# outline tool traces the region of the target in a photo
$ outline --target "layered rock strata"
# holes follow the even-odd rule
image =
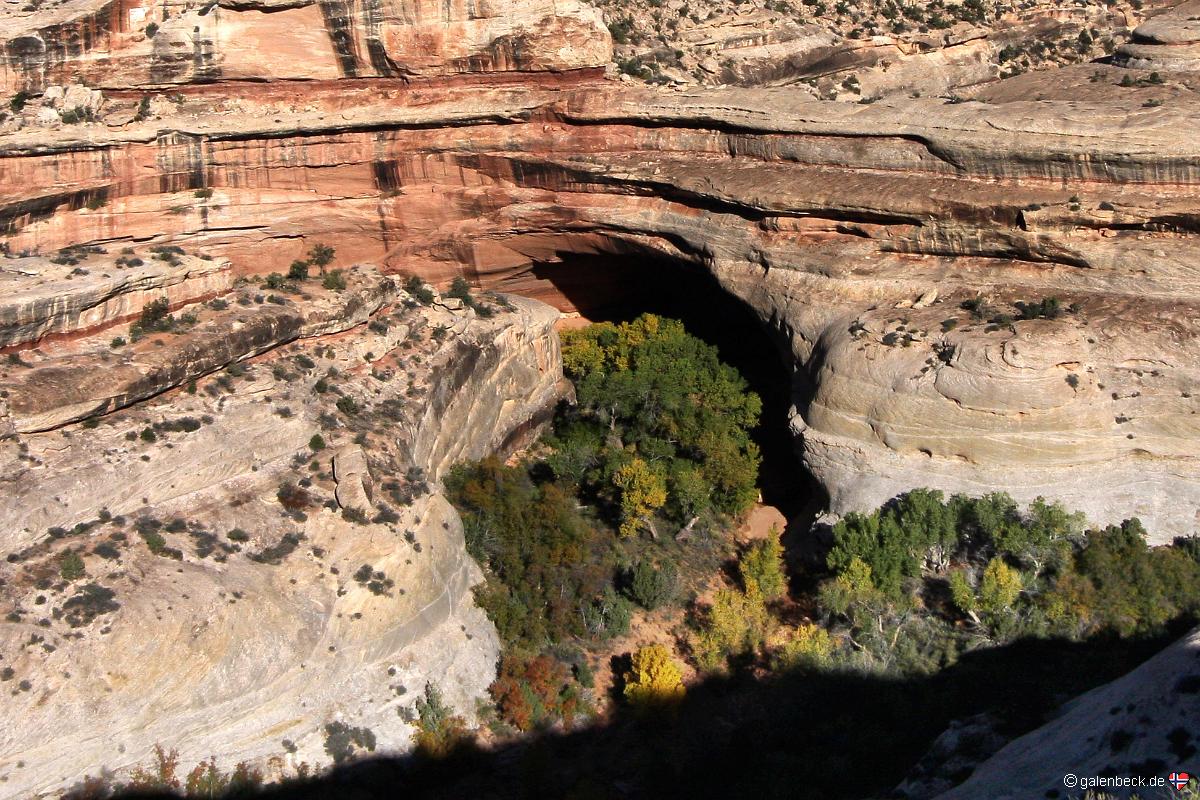
[[[1096,64],[990,84],[968,102],[894,96],[870,104],[822,103],[798,88],[669,94],[601,80],[610,40],[597,13],[576,3],[456,4],[249,2],[160,6],[67,0],[8,27],[0,85],[14,96],[0,141],[0,223],[3,227],[0,412],[2,667],[13,697],[0,711],[3,794],[54,790],[100,768],[144,763],[155,742],[179,749],[186,764],[213,754],[259,760],[279,775],[297,761],[324,762],[324,724],[370,728],[380,748],[406,748],[415,696],[433,679],[466,714],[491,677],[498,642],[466,592],[479,576],[436,481],[449,465],[530,438],[563,391],[552,310],[533,299],[484,298],[490,320],[449,301],[422,306],[399,287],[404,272],[444,285],[454,276],[573,309],[595,277],[563,274],[562,254],[604,254],[646,271],[673,260],[752,308],[778,342],[792,385],[796,445],[837,512],[872,507],[913,486],[1058,499],[1104,523],[1139,514],[1157,542],[1194,531],[1200,504],[1197,339],[1200,328],[1200,150],[1195,78],[1170,58],[1140,70],[1142,51],[1125,53],[1127,68]],[[334,247],[345,284],[273,279],[319,244]],[[992,69],[976,36],[953,30],[941,44],[966,56],[939,86]],[[1189,19],[1162,14],[1139,34],[1141,44],[1188,48]],[[884,94],[927,80],[916,53],[878,88]],[[130,323],[163,298],[173,321],[150,315],[134,337]],[[895,43],[850,44],[866,64]],[[746,82],[783,77],[746,60]]]
[[[178,265],[154,258],[149,252],[144,260],[135,255],[95,258],[95,254],[83,250],[67,252],[51,260],[37,257],[6,259],[0,263],[0,347],[29,346],[47,336],[77,334],[84,331],[96,330],[136,317],[148,302],[165,298],[170,306],[176,307],[227,292],[233,283],[229,261],[206,260],[186,255],[177,257]]]
[[[110,0],[101,4],[74,0],[19,17],[11,8],[3,11],[11,26],[0,41],[0,94],[41,91],[49,86],[77,82],[100,88],[145,88],[228,80],[296,80],[564,70],[602,65],[610,59],[611,45],[597,10],[574,0],[527,0],[521,3],[411,0],[369,0],[362,2],[299,0],[234,0],[230,2],[151,3],[144,0]]]
[[[536,263],[554,263],[559,252],[650,254],[694,265],[751,306],[774,331],[794,365],[795,427],[805,462],[827,489],[835,511],[874,506],[907,487],[925,485],[975,493],[1004,488],[1025,501],[1042,494],[1085,510],[1099,523],[1140,514],[1158,541],[1193,532],[1200,498],[1195,449],[1197,374],[1188,354],[1194,337],[1200,152],[1184,132],[1197,124],[1193,105],[1139,106],[1140,87],[1120,90],[1116,100],[968,103],[923,99],[850,106],[812,101],[783,89],[665,95],[583,82],[570,86],[412,91],[343,97],[339,113],[207,114],[205,96],[191,98],[191,114],[47,143],[22,133],[0,140],[3,199],[14,250],[171,239],[233,261],[235,272],[281,270],[316,242],[328,242],[348,257],[444,282],[454,275],[570,306]],[[104,193],[106,205],[93,211],[61,200],[84,191]],[[67,151],[75,169],[66,183],[53,177]],[[283,98],[250,94],[246,100],[280,111]],[[1051,319],[1037,311],[1050,298],[1057,302]],[[335,93],[314,85],[313,101]],[[163,215],[184,202],[194,210]]]

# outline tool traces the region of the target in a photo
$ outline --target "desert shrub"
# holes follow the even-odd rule
[[[434,301],[434,295],[432,290],[418,277],[414,275],[409,277],[406,281],[404,287],[407,292],[422,305],[431,305]]]
[[[1019,312],[1019,318],[1024,320],[1041,318],[1054,319],[1060,316],[1062,312],[1060,301],[1055,296],[1038,301],[1013,303]]]
[[[169,313],[169,301],[165,296],[144,305],[137,321],[130,327],[130,338],[135,342],[148,333],[172,331],[176,325],[176,320]]]
[[[728,658],[754,653],[763,645],[770,625],[770,620],[762,593],[754,583],[744,593],[735,589],[719,589],[715,594],[712,603],[703,613],[698,630],[692,637],[691,644],[696,663],[703,669],[715,669],[723,665]]]
[[[278,565],[297,548],[304,538],[303,534],[297,533],[284,533],[278,542],[256,553],[248,553],[248,558],[257,563]]]
[[[643,558],[630,570],[626,578],[626,592],[630,598],[648,610],[654,610],[672,602],[677,594],[679,581],[678,570],[673,563],[667,561],[658,566],[647,558]]]
[[[348,521],[360,525],[365,525],[369,523],[369,519],[367,515],[362,509],[348,506],[341,510],[341,516]]]
[[[469,306],[473,306],[475,301],[471,294],[469,282],[462,276],[460,275],[455,277],[446,293],[447,297],[459,299],[465,304]]]
[[[440,690],[432,683],[426,683],[423,697],[417,699],[416,706],[418,714],[416,742],[417,752],[426,757],[438,758],[449,754],[466,735],[466,723],[444,702]]]
[[[59,560],[60,574],[63,579],[69,581],[73,581],[83,577],[86,573],[84,561],[78,553],[71,551],[63,555],[63,557]]]
[[[101,542],[93,547],[92,553],[107,560],[116,560],[120,558],[120,551],[116,545],[111,542]]]
[[[773,668],[778,671],[807,670],[817,671],[825,669],[832,665],[837,643],[826,628],[813,624],[803,624],[787,632],[782,643],[774,655],[772,662]]]
[[[84,585],[72,596],[63,603],[64,620],[72,627],[80,627],[91,623],[96,617],[119,610],[120,606],[115,600],[116,594],[113,590],[93,582]]]
[[[498,677],[490,686],[488,690],[502,719],[523,732],[542,727],[561,719],[569,727],[580,709],[581,699],[579,687],[574,681],[567,665],[549,655],[526,657],[519,654],[506,654],[501,660]]]
[[[322,285],[325,289],[337,291],[341,291],[345,289],[347,285],[342,270],[333,270],[324,274],[322,278]]]
[[[232,797],[249,795],[262,784],[263,780],[261,773],[244,762],[239,762],[230,773],[222,772],[218,767],[215,757],[199,762],[186,776],[183,788],[187,797],[203,798]]]
[[[535,652],[546,644],[572,636],[588,636],[583,611],[610,586],[616,560],[604,536],[598,536],[579,512],[571,492],[554,482],[536,484],[524,468],[507,466],[495,457],[455,467],[445,480],[448,495],[462,513],[468,552],[488,569],[488,582],[477,591],[477,598],[507,643],[522,643]]]
[[[303,487],[290,483],[280,484],[276,497],[280,504],[289,511],[302,511],[310,507],[313,503],[310,493]]]
[[[370,729],[365,727],[353,727],[339,721],[325,724],[324,750],[333,760],[335,764],[343,764],[362,751],[374,752],[376,745],[376,737]]]
[[[778,529],[772,526],[765,540],[752,544],[739,559],[739,572],[744,587],[748,588],[752,583],[758,587],[767,602],[784,597],[787,590],[787,583],[783,558],[783,550]]]
[[[148,517],[141,517],[137,522],[135,527],[138,534],[146,544],[149,550],[155,555],[178,559],[182,558],[182,552],[167,545],[166,540],[158,531],[162,526],[159,521]]]
[[[384,503],[379,503],[377,506],[377,514],[373,517],[371,521],[376,524],[394,524],[400,521],[400,516],[392,509]]]

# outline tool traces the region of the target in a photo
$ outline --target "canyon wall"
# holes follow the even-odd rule
[[[784,90],[716,91],[694,94],[619,89],[586,75],[504,87],[376,83],[372,93],[337,86],[246,88],[242,114],[207,111],[219,101],[204,92],[187,98],[172,117],[120,127],[64,127],[56,142],[22,131],[0,141],[0,205],[11,251],[47,251],[77,243],[178,242],[231,262],[234,276],[284,269],[317,241],[333,245],[344,257],[444,283],[453,276],[570,306],[543,268],[561,252],[647,253],[691,264],[755,309],[793,359],[795,394],[793,425],[806,464],[827,489],[835,512],[872,506],[918,484],[974,493],[1003,489],[1026,501],[1041,494],[1081,508],[1099,523],[1139,514],[1159,541],[1193,532],[1200,496],[1192,444],[1197,433],[1194,366],[1188,357],[1195,331],[1199,150],[1185,132],[1197,123],[1194,104],[1138,102],[1156,86],[1114,87],[1129,70],[1106,67],[1110,98],[1080,100],[1097,69],[1063,69],[1041,87],[1045,99],[955,103],[922,98],[857,106],[812,101]],[[1181,98],[1194,96],[1185,78],[1171,84]],[[103,196],[104,204],[79,205],[83,196]],[[1035,310],[1053,297],[1052,315]]]
[[[838,513],[872,507],[913,486],[1058,499],[1102,524],[1140,515],[1157,543],[1194,532],[1200,507],[1200,377],[1194,355],[1200,321],[1200,110],[1196,73],[1181,67],[1193,39],[1189,12],[1157,17],[1116,64],[1081,65],[986,85],[972,99],[893,96],[865,104],[823,102],[795,88],[665,91],[603,79],[612,44],[597,11],[576,3],[311,3],[295,0],[149,5],[70,1],[6,18],[2,87],[27,93],[0,128],[0,335],[1,570],[0,677],[13,696],[0,713],[0,795],[52,791],[98,768],[143,764],[156,741],[194,762],[215,752],[288,774],[298,762],[326,763],[325,724],[370,728],[382,749],[408,748],[415,697],[433,680],[466,715],[495,673],[496,633],[468,596],[480,576],[437,481],[455,461],[514,446],[533,436],[563,392],[554,312],[585,304],[591,283],[612,297],[612,277],[564,274],[563,253],[603,254],[646,271],[671,260],[753,309],[786,357],[796,446]],[[407,290],[411,274],[442,287],[461,274],[476,287],[478,306]],[[307,278],[282,276],[321,244],[336,254]]]
[[[345,289],[325,290],[317,277],[279,294],[245,282],[201,303],[181,302],[171,324],[130,336],[119,322],[97,331],[83,324],[11,359],[1,368],[7,436],[0,443],[5,501],[0,517],[3,682],[12,695],[0,711],[0,796],[23,797],[74,785],[85,777],[147,763],[156,744],[177,750],[186,765],[219,753],[229,763],[247,759],[273,778],[328,761],[327,724],[369,730],[376,748],[398,752],[410,747],[416,701],[430,682],[468,719],[493,676],[500,647],[494,628],[470,597],[483,574],[466,553],[461,522],[435,482],[448,464],[505,449],[511,438],[534,433],[563,392],[554,309],[524,298],[487,300],[488,320],[455,300],[423,306],[370,266],[342,270]],[[140,248],[129,256],[80,252],[71,294],[59,295],[64,314],[118,284],[135,297],[143,288],[118,276],[151,272],[169,287],[193,272],[197,258],[183,253],[161,261]],[[20,260],[31,297],[47,284],[32,276],[40,259]],[[13,307],[42,311],[11,282]],[[154,268],[118,265],[117,260],[153,262]],[[78,557],[78,575],[63,566]]]

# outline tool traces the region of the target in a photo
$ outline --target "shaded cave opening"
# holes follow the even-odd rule
[[[744,302],[721,287],[712,275],[699,266],[649,253],[633,252],[616,254],[559,252],[555,261],[535,262],[529,274],[540,283],[552,286],[559,308],[573,312],[559,324],[566,328],[596,322],[625,322],[647,313],[680,320],[690,333],[717,349],[720,359],[737,370],[762,400],[763,408],[759,423],[750,434],[762,452],[758,480],[762,504],[778,509],[787,521],[785,541],[808,528],[814,516],[828,505],[823,489],[804,467],[797,451],[797,441],[789,425],[789,412],[797,397],[787,347]]]

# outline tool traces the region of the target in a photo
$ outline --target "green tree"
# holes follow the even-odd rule
[[[431,682],[426,682],[424,696],[416,701],[418,716],[416,742],[418,753],[428,757],[439,758],[448,755],[465,736],[466,732],[465,720],[453,713],[453,709],[444,702],[441,691]],[[370,749],[374,749],[374,740]]]
[[[750,546],[739,560],[739,570],[744,586],[757,585],[766,601],[776,600],[784,596],[787,590],[787,581],[784,569],[783,550],[780,540],[780,531],[773,525],[766,538]]]
[[[1077,553],[1042,602],[1051,617],[1074,625],[1077,633],[1088,634],[1107,629],[1122,635],[1160,631],[1166,623],[1181,616],[1200,612],[1200,566],[1184,550],[1174,547],[1149,548],[1145,539],[1145,530],[1138,519],[1130,519],[1120,525],[1089,532],[1085,544]]]
[[[692,638],[692,649],[698,665],[705,670],[719,668],[727,658],[755,651],[763,644],[769,628],[770,618],[761,591],[752,583],[744,593],[734,589],[720,589],[714,595],[712,603],[705,614],[699,630]]]
[[[332,262],[335,254],[334,248],[325,245],[317,242],[311,249],[309,253],[309,262],[322,270]]]
[[[628,593],[632,599],[648,610],[654,610],[671,602],[678,591],[678,569],[670,561],[657,565],[647,558],[642,558],[630,572]]]
[[[965,614],[974,615],[978,607],[978,603],[975,591],[971,583],[967,570],[959,569],[950,573],[948,580],[952,600],[956,607]]]
[[[605,480],[611,480],[626,461],[619,451],[630,446],[666,480],[667,511],[683,522],[713,506],[720,513],[739,514],[755,502],[759,451],[748,435],[761,413],[761,402],[736,371],[719,361],[716,349],[689,335],[679,321],[645,315],[623,324],[602,323],[562,333],[564,369],[575,385],[578,404],[558,420],[558,437],[568,440],[576,427],[604,432],[597,461],[614,467],[595,469],[584,475],[585,488],[603,495]]]
[[[831,665],[836,647],[835,640],[825,628],[814,624],[803,624],[789,631],[773,659],[773,668],[778,671],[786,671],[800,669],[821,670]]]
[[[308,261],[296,260],[289,266],[288,279],[301,281],[309,279],[309,269],[310,265]]]
[[[476,590],[476,598],[492,620],[504,640],[536,652],[548,644],[573,636],[606,636],[628,618],[628,603],[610,590],[617,563],[611,536],[599,536],[581,515],[570,489],[554,482],[535,483],[525,468],[506,465],[494,456],[478,462],[456,466],[444,480],[448,496],[460,511],[464,526],[467,549],[484,567],[488,578],[484,586]]]
[[[999,556],[989,562],[981,578],[978,602],[980,609],[986,614],[993,617],[1009,610],[1021,592],[1022,582],[1020,573],[1009,566]]]
[[[69,581],[77,580],[85,576],[86,572],[85,565],[83,560],[78,553],[71,551],[65,554],[60,560],[60,574],[63,579]]]

